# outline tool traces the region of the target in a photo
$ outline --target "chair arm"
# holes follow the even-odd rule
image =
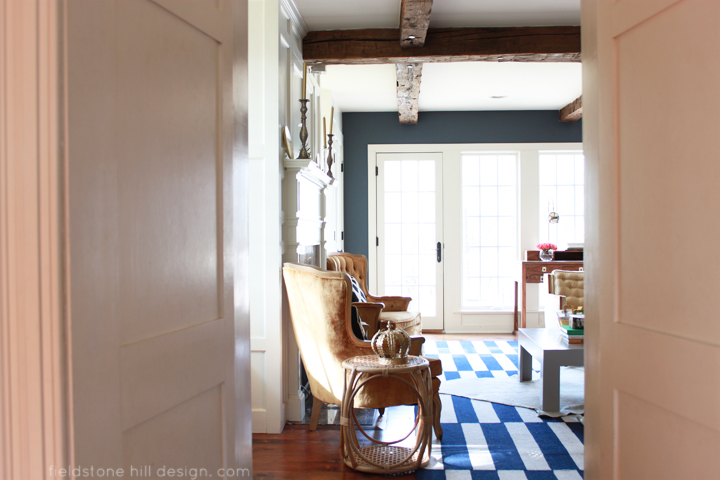
[[[381,303],[354,302],[351,304],[356,307],[361,320],[366,323],[365,332],[368,339],[371,339],[372,337],[377,331],[379,327],[379,316],[385,304]]]
[[[369,294],[367,297],[369,301],[376,302],[380,302],[385,304],[384,311],[407,311],[409,304],[412,299],[409,297],[389,296],[377,297],[370,295]]]
[[[422,346],[425,342],[425,338],[421,336],[411,336],[411,342],[410,347],[408,353],[409,355],[420,356],[422,355]]]

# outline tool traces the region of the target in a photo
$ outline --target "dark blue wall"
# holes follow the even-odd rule
[[[420,112],[418,123],[413,125],[399,125],[397,112],[343,113],[342,120],[344,143],[344,227],[345,251],[368,256],[368,167],[367,148],[369,144],[513,143],[582,142],[582,121],[571,123],[558,122],[558,110],[548,111],[486,111],[464,112]]]

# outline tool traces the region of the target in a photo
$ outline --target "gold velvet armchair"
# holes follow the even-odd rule
[[[286,263],[283,268],[283,275],[286,288],[292,325],[313,396],[313,407],[310,430],[316,430],[322,403],[341,405],[345,372],[341,364],[345,359],[356,356],[373,354],[370,342],[357,339],[352,332],[351,321],[351,282],[349,276],[342,272],[325,271],[315,267]],[[404,384],[387,379],[381,379],[361,391],[355,398],[355,408],[383,409],[390,406],[417,404],[417,398],[414,392]],[[429,359],[433,391],[433,426],[437,437],[441,439],[439,386],[442,369],[439,359]],[[421,337],[411,337],[410,355],[420,355],[425,338]]]
[[[545,309],[545,321],[546,327],[551,326],[557,322],[561,324],[567,324],[567,320],[563,320],[558,317],[558,312],[568,309],[576,309],[581,306],[584,306],[584,271],[570,271],[556,270],[549,274],[546,274],[548,290],[548,296],[550,300],[546,302]]]
[[[365,328],[369,339],[377,330],[385,328],[388,321],[392,321],[397,327],[403,329],[410,335],[420,335],[422,331],[421,316],[419,312],[407,311],[411,297],[387,296],[378,297],[369,294],[367,287],[367,273],[368,262],[365,256],[341,252],[329,255],[327,259],[327,269],[346,273],[352,276],[357,280],[367,299],[368,303],[353,303],[358,309],[361,319],[370,326]]]

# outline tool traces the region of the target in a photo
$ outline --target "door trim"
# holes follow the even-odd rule
[[[0,313],[0,384],[4,387],[0,402],[0,478],[56,478],[48,468],[52,465],[67,465],[69,444],[68,389],[67,356],[70,346],[66,345],[64,285],[63,212],[64,157],[61,149],[63,92],[61,88],[62,64],[60,55],[62,4],[51,2],[8,2],[0,10],[0,24],[5,27],[0,35],[0,82],[5,88],[0,91]]]

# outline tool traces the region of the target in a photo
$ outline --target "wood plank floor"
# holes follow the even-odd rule
[[[255,479],[300,479],[314,480],[379,478],[378,476],[357,472],[344,465],[339,448],[340,426],[319,426],[317,431],[310,433],[308,425],[287,425],[281,435],[253,434],[253,470]],[[415,479],[414,473],[395,477],[399,479]]]
[[[257,479],[295,479],[300,478],[310,480],[379,478],[378,476],[357,472],[345,466],[341,458],[339,447],[340,429],[339,425],[319,425],[317,431],[311,433],[307,424],[288,424],[281,434],[253,434],[253,477]],[[388,440],[400,438],[406,434],[407,430],[402,431],[402,427],[407,427],[407,422],[398,417],[407,417],[412,407],[394,407],[387,409],[384,417],[378,417],[376,412],[367,432],[375,438]],[[517,334],[466,334],[458,335],[436,334],[425,334],[426,339],[435,341],[452,340],[517,340]],[[415,480],[415,473],[394,477],[400,479]]]

